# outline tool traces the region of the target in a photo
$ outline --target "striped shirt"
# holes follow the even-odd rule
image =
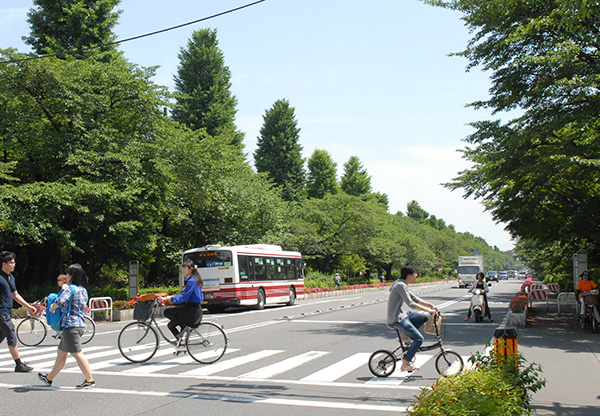
[[[71,285],[63,285],[63,288],[54,303],[61,308],[68,307],[69,301],[73,298],[70,313],[63,316],[62,325],[63,328],[78,327],[85,327],[85,322],[83,317],[86,315],[86,308],[88,300],[88,295],[87,291],[83,286]],[[73,288],[73,297],[69,287]]]

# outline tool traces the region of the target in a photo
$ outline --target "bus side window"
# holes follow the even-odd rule
[[[292,280],[296,278],[294,260],[290,259],[286,259],[286,266],[287,278],[288,280]]]
[[[275,267],[275,263],[273,258],[265,258],[265,265],[266,279],[273,280],[277,279]]]
[[[248,280],[249,278],[247,271],[248,269],[248,260],[247,256],[238,255],[238,263],[240,280]]]
[[[254,266],[255,276],[256,280],[266,280],[267,278],[267,273],[266,268],[264,264],[263,258],[257,257],[254,258],[255,268]]]

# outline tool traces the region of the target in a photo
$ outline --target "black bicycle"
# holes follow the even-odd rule
[[[420,352],[433,350],[437,348],[440,350],[435,358],[435,367],[438,373],[443,376],[451,376],[460,373],[464,367],[464,363],[462,358],[457,352],[444,348],[441,335],[440,336],[441,316],[438,311],[437,317],[432,320],[433,333],[437,341],[431,345],[421,346],[418,351]],[[397,333],[399,345],[394,351],[382,350],[375,351],[369,358],[369,368],[372,374],[378,377],[387,377],[395,371],[397,361],[402,361],[407,353],[409,346],[402,341],[401,335],[399,330],[394,328]]]
[[[177,339],[171,340],[163,333],[155,318],[157,308],[160,304],[159,299],[153,301],[136,303],[136,309],[143,309],[143,320],[127,324],[120,332],[118,338],[118,348],[122,355],[128,360],[135,363],[142,363],[152,359],[159,347],[159,333],[166,342],[176,347],[175,355],[187,352],[195,361],[205,364],[214,363],[224,355],[229,341],[227,335],[221,326],[213,322],[203,321],[195,328],[185,326]]]

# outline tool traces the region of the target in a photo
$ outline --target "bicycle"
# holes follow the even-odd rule
[[[435,367],[437,372],[442,376],[451,376],[460,373],[464,367],[464,363],[462,357],[454,351],[444,348],[441,335],[440,337],[441,316],[438,311],[438,315],[433,321],[434,332],[431,332],[435,337],[437,341],[430,345],[419,347],[419,352],[427,351],[439,348],[440,350],[435,359]],[[371,373],[378,377],[387,377],[395,371],[397,361],[403,360],[409,348],[402,340],[400,332],[397,328],[395,328],[400,345],[393,351],[385,350],[376,350],[370,357],[368,362]]]
[[[48,329],[44,319],[46,310],[47,301],[47,297],[39,301],[37,301],[31,304],[36,308],[36,312],[32,314],[28,312],[28,317],[19,323],[16,329],[17,338],[24,346],[39,346],[46,338],[48,333]],[[83,319],[85,323],[84,333],[81,339],[82,344],[87,344],[94,338],[96,329],[95,322],[89,316],[85,315]],[[60,339],[62,331],[57,331],[52,337],[56,339]]]
[[[144,317],[136,322],[129,323],[120,332],[118,338],[118,348],[124,358],[134,363],[142,363],[151,359],[159,349],[159,335],[168,343],[176,347],[175,355],[187,352],[196,361],[203,364],[208,364],[216,362],[225,354],[229,341],[228,337],[222,327],[211,321],[203,321],[195,328],[185,326],[177,338],[173,340],[168,339],[159,326],[156,320],[156,311],[161,302],[157,298],[153,301],[136,303],[136,308],[149,310],[143,313]]]

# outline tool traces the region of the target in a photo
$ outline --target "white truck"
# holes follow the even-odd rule
[[[484,271],[484,256],[459,256],[458,263],[458,286],[466,288],[471,287],[472,283],[476,280],[476,274]]]

